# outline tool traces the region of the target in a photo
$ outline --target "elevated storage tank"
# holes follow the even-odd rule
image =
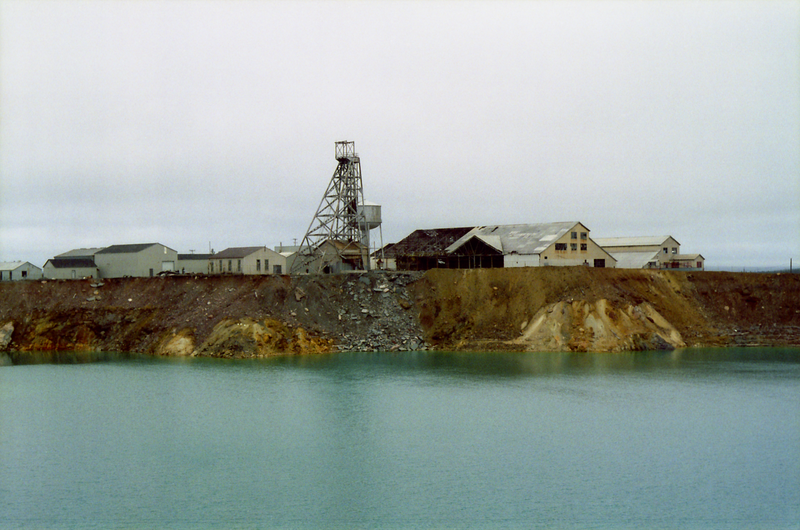
[[[361,223],[361,229],[371,230],[381,226],[381,206],[377,204],[368,201],[364,201],[364,205],[358,207],[359,219],[363,210],[364,215],[364,219]]]

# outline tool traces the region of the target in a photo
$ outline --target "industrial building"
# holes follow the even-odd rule
[[[704,257],[699,254],[680,254],[680,244],[673,236],[637,236],[635,237],[625,237],[597,238],[596,242],[618,260],[617,268],[644,269],[667,269],[704,270]]]
[[[100,278],[99,269],[96,265],[93,258],[77,257],[79,258],[60,258],[56,257],[47,261],[43,268],[43,277],[47,279],[69,279]]]
[[[199,254],[193,253],[183,254],[179,253],[175,271],[182,274],[207,274],[209,267],[209,260],[212,258],[213,254]]]
[[[589,237],[589,229],[579,222],[561,222],[555,223],[503,225],[417,230],[401,241],[382,250],[386,260],[393,259],[397,270],[427,270],[433,268],[453,268],[457,269],[556,266],[567,266],[616,267],[616,260]]]
[[[113,245],[102,249],[95,253],[94,259],[102,278],[139,277],[153,277],[163,271],[175,272],[178,256],[176,251],[159,243],[145,243],[143,244]]]
[[[318,208],[300,245],[291,267],[291,272],[296,274],[319,273],[334,273],[358,270],[369,270],[371,266],[370,251],[370,231],[381,226],[381,206],[364,200],[360,160],[360,156],[356,153],[354,143],[350,141],[335,142],[335,157],[338,163]]]
[[[11,262],[0,262],[0,281],[14,281],[38,279],[42,279],[42,269],[26,261],[15,261]]]

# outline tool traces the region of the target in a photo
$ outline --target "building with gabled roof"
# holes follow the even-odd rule
[[[54,259],[77,258],[86,258],[93,259],[95,254],[103,249],[105,247],[94,247],[92,248],[87,248],[73,249],[55,256],[54,255]]]
[[[93,258],[62,258],[57,257],[47,260],[43,268],[43,277],[49,279],[72,279],[95,278],[99,277],[99,270],[95,263]]]
[[[570,266],[583,265],[595,267],[614,267],[617,261],[607,252],[598,246],[589,236],[589,229],[579,222],[572,221],[550,223],[482,226],[475,228],[445,249],[451,260],[457,263],[457,268],[557,266]]]
[[[144,243],[139,244],[112,245],[95,253],[95,262],[99,270],[101,278],[140,277],[153,277],[163,271],[176,271],[177,251],[158,243]]]
[[[208,261],[208,270],[210,274],[234,274],[255,275],[282,274],[287,272],[287,264],[286,257],[264,246],[256,246],[254,247],[232,247],[212,255]]]
[[[41,279],[42,275],[42,270],[38,267],[26,261],[14,261],[10,262],[0,262],[0,281],[17,281],[24,280]]]
[[[681,255],[680,250],[680,244],[673,236],[665,235],[663,236],[644,236],[597,238],[596,242],[618,260],[618,268],[647,269],[679,269],[704,270],[704,259],[701,254]]]
[[[396,243],[384,246],[382,256],[386,261],[386,268],[392,268],[391,265],[400,270],[426,270],[443,266],[445,263],[439,263],[445,254],[444,250],[475,227],[459,227],[454,228],[420,229],[416,230],[400,241]]]
[[[597,267],[614,267],[617,261],[589,238],[589,230],[579,222],[562,222],[533,224],[494,225],[448,229],[418,230],[385,251],[385,255],[395,260],[398,270],[426,270],[432,268],[488,268],[583,265]]]

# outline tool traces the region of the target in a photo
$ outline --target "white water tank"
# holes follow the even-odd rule
[[[368,201],[364,201],[364,205],[358,207],[358,214],[364,213],[364,219],[361,228],[366,227],[367,230],[371,230],[381,225],[381,206],[377,204]]]

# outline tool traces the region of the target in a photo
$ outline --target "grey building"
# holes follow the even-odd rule
[[[41,279],[42,275],[42,270],[29,262],[17,261],[12,262],[0,262],[0,281],[14,281],[34,279]]]
[[[49,279],[68,279],[99,278],[99,271],[93,258],[55,258],[47,260],[43,268],[43,277]]]
[[[190,253],[188,254],[178,254],[178,258],[176,270],[177,272],[185,274],[208,274],[209,260],[214,254],[200,254]]]
[[[95,255],[95,262],[99,270],[100,278],[139,277],[152,277],[163,271],[175,271],[178,258],[176,251],[159,243],[147,243],[143,244],[113,245],[98,251]]]

